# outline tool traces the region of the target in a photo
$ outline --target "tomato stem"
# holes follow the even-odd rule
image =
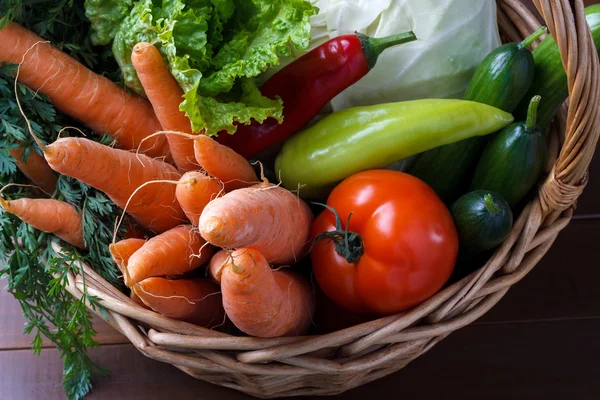
[[[364,253],[364,244],[361,236],[357,233],[348,230],[351,217],[353,213],[349,213],[345,229],[343,229],[339,213],[333,208],[325,204],[314,202],[312,204],[323,206],[334,214],[336,221],[336,229],[332,231],[322,232],[314,238],[313,245],[319,241],[325,239],[331,239],[334,243],[336,252],[340,255],[345,258],[348,263],[353,264],[357,262]]]

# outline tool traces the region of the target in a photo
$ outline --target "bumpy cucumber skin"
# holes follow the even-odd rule
[[[459,247],[462,255],[474,255],[492,249],[502,243],[511,231],[513,224],[513,216],[511,208],[501,195],[493,192],[482,190],[478,190],[467,193],[454,202],[450,209],[452,215],[459,235]],[[485,206],[485,196],[489,194],[498,207],[499,211],[495,215]]]
[[[531,130],[526,129],[525,123],[516,123],[505,128],[496,135],[487,145],[477,166],[470,190],[488,190],[499,193],[508,203],[511,207],[515,207],[529,192],[537,183],[547,161],[548,153],[546,139],[537,126]]]
[[[543,132],[547,128],[553,118],[556,111],[560,105],[564,102],[568,95],[568,83],[565,71],[563,67],[558,47],[552,37],[548,35],[533,52],[533,56],[535,63],[535,70],[533,82],[527,94],[522,100],[514,112],[515,120],[524,120],[526,117],[529,101],[534,95],[540,95],[542,99],[538,111],[538,124]],[[596,49],[600,54],[600,4],[595,4],[586,8],[586,20],[591,30]]]
[[[512,112],[528,90],[533,80],[534,68],[534,60],[530,51],[516,43],[511,43],[500,47],[492,52],[482,61],[470,83],[465,94],[464,99],[491,105],[508,112]],[[410,173],[428,183],[445,202],[450,202],[456,198],[468,181],[467,173],[474,168],[489,137],[476,137],[430,150],[422,154],[411,169]]]
[[[507,112],[512,112],[517,106],[533,82],[534,72],[533,64],[534,60],[532,53],[526,48],[517,43],[510,43],[502,46],[491,53],[484,59],[476,71],[470,83],[464,96],[464,100],[469,100],[494,106]]]

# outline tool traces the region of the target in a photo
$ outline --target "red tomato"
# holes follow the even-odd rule
[[[321,288],[334,302],[351,311],[365,313],[392,314],[414,307],[433,295],[444,285],[453,271],[458,250],[458,238],[455,226],[449,211],[432,189],[421,180],[405,173],[387,170],[371,170],[353,175],[338,185],[329,196],[327,205],[336,210],[341,221],[341,230],[336,232],[336,215],[330,210],[324,210],[315,220],[312,226],[312,237],[321,236],[312,249],[311,256],[315,276]],[[345,245],[346,228],[349,247]],[[350,215],[349,226],[345,226]]]
[[[314,321],[318,334],[330,333],[364,323],[380,317],[375,314],[356,313],[348,310],[340,306],[329,298],[318,286],[315,289],[315,301],[318,306],[315,312]]]

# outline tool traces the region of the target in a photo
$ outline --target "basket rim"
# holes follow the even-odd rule
[[[90,266],[80,262],[83,275],[76,276],[69,272],[67,290],[77,298],[81,298],[84,285],[89,294],[97,296],[108,311],[108,322],[121,332],[145,355],[174,365],[193,376],[259,396],[284,395],[303,393],[301,389],[279,383],[263,390],[250,381],[241,384],[213,377],[210,372],[257,376],[352,375],[362,373],[359,378],[347,381],[342,391],[377,378],[381,374],[393,372],[428,350],[449,334],[481,317],[537,264],[571,220],[576,202],[588,181],[587,169],[594,153],[599,134],[600,69],[597,52],[585,18],[583,0],[574,0],[574,11],[567,0],[533,0],[558,45],[569,83],[568,109],[565,104],[560,108],[550,129],[549,147],[551,155],[546,178],[535,195],[522,211],[509,236],[483,267],[443,289],[420,305],[409,311],[381,318],[323,335],[276,338],[237,337],[168,318],[140,306],[99,277]],[[506,38],[513,41],[522,39],[540,25],[536,17],[518,0],[497,0],[498,22]],[[55,252],[64,252],[59,244],[54,245]],[[323,388],[313,393],[334,393]]]

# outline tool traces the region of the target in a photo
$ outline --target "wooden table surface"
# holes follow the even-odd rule
[[[415,395],[422,399],[446,398],[475,399],[522,399],[567,400],[600,399],[600,280],[600,271],[597,259],[600,228],[600,158],[596,156],[591,168],[591,180],[579,203],[574,220],[560,235],[548,254],[526,278],[510,290],[497,306],[475,323],[454,333],[406,368],[385,378],[332,398],[342,400],[393,395],[399,397]],[[144,357],[122,336],[100,320],[96,326],[102,347],[91,352],[92,358],[111,372],[111,376],[96,378],[90,399],[196,399],[200,397],[212,399],[250,399],[247,395],[192,379],[173,367]],[[57,350],[47,343],[40,356],[34,356],[29,348],[31,337],[22,334],[24,323],[17,303],[5,290],[0,290],[0,399],[13,400],[43,399],[47,400],[64,399],[61,383],[62,365]]]

